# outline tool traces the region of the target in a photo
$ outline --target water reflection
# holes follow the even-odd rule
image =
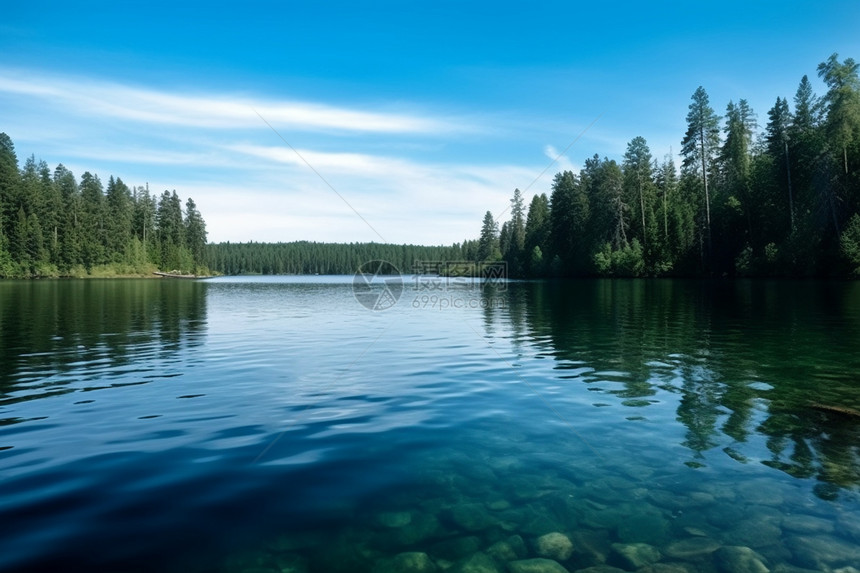
[[[825,499],[837,496],[839,488],[860,485],[860,387],[855,376],[860,364],[860,285],[852,283],[798,283],[598,280],[590,281],[519,283],[510,284],[508,319],[516,340],[526,328],[528,338],[540,345],[549,338],[546,351],[556,362],[556,367],[595,391],[595,405],[618,403],[637,410],[627,419],[646,419],[659,391],[677,395],[676,418],[687,431],[681,443],[691,454],[685,462],[690,467],[708,466],[707,453],[718,449],[738,463],[759,462],[797,477],[813,478],[821,482],[814,492]],[[766,438],[766,451],[757,444],[758,436]]]
[[[120,385],[139,384],[151,379],[171,375],[170,368],[180,350],[199,346],[206,327],[206,284],[201,282],[157,280],[102,281],[98,280],[67,281],[47,280],[43,281],[0,281],[0,406],[76,391],[87,391]],[[158,358],[159,372],[152,371],[152,362],[142,358]],[[108,381],[118,378],[122,379],[113,384]],[[148,368],[139,366],[148,361]]]

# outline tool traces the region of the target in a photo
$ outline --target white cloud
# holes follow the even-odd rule
[[[471,125],[460,118],[441,118],[415,114],[361,110],[301,101],[289,101],[233,96],[229,94],[175,94],[156,90],[135,88],[114,83],[77,78],[28,74],[19,70],[0,69],[0,93],[37,98],[47,101],[53,105],[73,109],[81,115],[113,118],[155,124],[217,129],[242,128],[266,128],[260,116],[276,128],[281,127],[293,130],[320,130],[396,134],[442,134],[459,133],[478,130],[477,126]]]
[[[546,145],[544,148],[544,155],[555,164],[547,171],[549,172],[556,173],[560,171],[571,171],[575,173],[579,173],[579,168],[574,165],[566,155],[561,153],[552,145]]]
[[[34,153],[54,166],[61,161],[79,176],[87,169],[106,181],[109,175],[121,177],[128,185],[148,184],[152,193],[175,189],[183,199],[192,196],[206,219],[211,241],[379,241],[381,236],[391,243],[448,244],[477,236],[484,211],[503,216],[515,186],[530,193],[547,191],[558,165],[527,190],[546,165],[521,131],[504,138],[505,121],[452,119],[444,114],[379,112],[315,102],[278,101],[272,98],[231,98],[216,94],[177,94],[161,89],[141,89],[98,80],[0,70],[0,125],[9,131],[22,158]],[[254,108],[278,130],[284,130],[300,155],[278,139],[254,112]],[[527,161],[517,161],[518,148],[531,150]]]
[[[477,236],[482,214],[488,209],[505,208],[518,181],[522,187],[532,180],[537,169],[502,165],[422,164],[400,159],[335,153],[331,154],[300,150],[335,189],[336,193],[304,164],[290,158],[279,167],[280,155],[273,150],[254,150],[275,166],[259,169],[259,174],[240,185],[200,185],[193,182],[172,184],[183,197],[193,196],[208,222],[211,241],[288,241],[301,239],[323,241],[378,241],[382,239],[392,243],[446,244]]]

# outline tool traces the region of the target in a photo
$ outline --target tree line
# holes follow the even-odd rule
[[[818,74],[828,89],[822,97],[816,95],[807,76],[802,77],[791,107],[786,97],[777,97],[762,131],[747,100],[730,101],[722,118],[713,109],[703,86],[693,93],[681,146],[682,163],[679,171],[671,155],[655,160],[643,136],[629,141],[622,163],[595,155],[585,161],[579,173],[564,171],[555,175],[550,196],[534,195],[527,209],[520,189],[514,190],[509,218],[500,227],[490,211],[485,214],[476,249],[476,261],[505,260],[513,276],[835,276],[860,275],[860,84],[857,62],[832,55],[818,66]]]
[[[860,276],[860,64],[833,53],[817,70],[828,90],[822,97],[815,94],[808,76],[803,77],[790,105],[787,98],[777,97],[763,130],[746,100],[730,101],[722,118],[714,111],[702,86],[692,96],[680,149],[682,161],[679,169],[671,155],[655,160],[644,137],[632,138],[620,163],[594,154],[577,174],[566,170],[555,175],[550,195],[536,194],[527,206],[522,191],[514,190],[509,219],[500,226],[490,211],[485,214],[479,238],[447,246],[390,245],[375,243],[206,243],[206,224],[191,198],[183,206],[175,191],[156,197],[145,187],[130,188],[112,175],[105,189],[98,177],[87,172],[78,180],[61,163],[52,173],[44,162],[30,157],[20,170],[11,139],[0,133],[0,277],[70,276],[149,273],[156,268],[201,273],[207,267],[224,274],[351,274],[367,260],[386,260],[407,274],[421,261],[506,262],[509,274],[516,277],[580,276]]]
[[[208,263],[214,271],[229,275],[248,274],[354,274],[363,263],[380,260],[389,262],[403,274],[425,274],[432,270],[420,266],[421,262],[456,261],[464,260],[461,245],[437,246],[401,245],[376,243],[323,243],[303,241],[281,243],[233,243],[227,242],[208,245]]]
[[[20,169],[12,140],[4,133],[0,133],[0,278],[56,277],[61,276],[106,276],[148,274],[157,269],[206,274],[206,252],[207,236],[205,220],[190,197],[183,206],[176,192],[164,191],[159,198],[150,193],[148,187],[129,187],[119,178],[109,177],[106,188],[97,175],[85,171],[79,180],[61,163],[52,172],[46,162],[29,157]]]

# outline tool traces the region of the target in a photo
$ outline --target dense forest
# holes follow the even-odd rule
[[[221,243],[207,245],[209,266],[216,272],[231,275],[244,274],[353,274],[365,262],[380,260],[391,262],[404,276],[413,273],[416,264],[422,261],[462,261],[463,257],[461,246],[457,244],[450,247],[382,244],[378,243],[323,243],[299,241],[286,243]]]
[[[699,87],[693,94],[681,147],[682,164],[679,171],[670,155],[659,161],[653,158],[644,137],[632,138],[621,163],[594,154],[578,174],[568,171],[556,174],[550,196],[535,195],[526,209],[521,191],[515,190],[508,219],[500,227],[490,211],[485,214],[476,253],[479,260],[505,260],[514,276],[843,276],[860,274],[860,86],[857,62],[833,55],[816,70],[828,89],[822,97],[816,95],[807,76],[802,77],[791,107],[786,98],[777,97],[763,130],[746,100],[730,101],[722,118],[712,109],[705,88]]]
[[[51,172],[47,164],[31,156],[20,169],[12,140],[4,133],[0,133],[0,278],[21,278],[36,277],[146,275],[157,269],[207,273],[205,260],[207,236],[205,222],[193,200],[189,198],[184,207],[176,192],[164,191],[160,198],[150,194],[147,187],[129,188],[121,179],[111,176],[105,188],[98,176],[85,172],[79,181],[62,163]]]
[[[390,245],[375,243],[328,244],[303,241],[288,243],[207,243],[205,222],[192,199],[183,206],[175,191],[156,197],[143,187],[129,188],[118,178],[110,177],[105,189],[97,176],[85,172],[79,181],[61,164],[53,171],[31,156],[20,170],[11,139],[0,133],[0,277],[18,277],[141,274],[157,269],[232,274],[351,274],[367,260],[386,259],[407,275],[418,261],[506,262],[511,277],[578,276],[859,276],[860,268],[860,64],[833,54],[817,70],[828,91],[816,96],[808,77],[804,75],[790,105],[787,98],[777,97],[762,129],[747,100],[729,101],[723,118],[714,111],[703,86],[694,92],[680,149],[682,161],[679,169],[671,155],[655,160],[644,137],[632,138],[620,163],[598,155],[587,159],[579,173],[565,171],[555,175],[550,196],[534,195],[527,207],[521,190],[514,190],[509,219],[500,226],[489,210],[485,215],[479,238],[447,246]]]

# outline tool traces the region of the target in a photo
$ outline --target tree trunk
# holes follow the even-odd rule
[[[664,210],[664,238],[668,240],[668,230],[667,213],[668,191],[668,184],[665,190],[664,188],[664,196],[663,200]]]
[[[789,148],[786,140],[785,145],[785,151],[786,167],[788,188],[788,192],[790,212],[790,223],[791,225],[790,230],[793,235],[795,227],[793,200],[789,154]]]
[[[708,255],[710,256],[712,249],[712,241],[710,217],[710,205],[707,172],[704,137],[704,128],[700,132],[700,146],[702,169],[702,175],[703,179],[706,203],[706,224],[708,248]]]
[[[643,241],[643,248],[647,247],[646,224],[645,218],[644,201],[641,179],[641,173],[637,173],[639,188],[640,207],[642,223]]]

